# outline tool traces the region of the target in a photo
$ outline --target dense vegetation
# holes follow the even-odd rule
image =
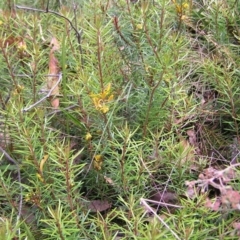
[[[236,0],[135,0],[92,0],[86,1],[8,0],[1,4],[0,35],[1,66],[0,71],[0,191],[0,239],[106,239],[239,239],[240,231],[239,211],[240,207],[239,163],[240,119],[240,3]]]

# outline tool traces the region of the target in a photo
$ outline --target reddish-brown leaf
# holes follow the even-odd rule
[[[93,212],[101,212],[107,210],[111,207],[112,204],[110,203],[106,200],[94,200],[90,202],[88,206],[89,210],[91,210]]]
[[[12,45],[18,45],[18,44],[23,42],[23,38],[21,37],[17,37],[11,36],[5,39],[0,39],[0,46],[1,48],[5,48]]]
[[[221,199],[222,203],[223,204],[227,207],[231,207],[231,208],[236,210],[240,210],[240,193],[237,191],[230,189],[226,189],[226,190],[222,195]]]
[[[58,76],[60,72],[59,63],[57,58],[55,57],[54,52],[58,50],[59,50],[59,44],[56,38],[54,36],[51,41],[51,48],[49,56],[49,74],[55,76],[52,76],[48,77],[47,84],[47,86],[48,90],[52,90],[51,95],[52,96],[51,100],[51,104],[53,108],[57,109],[59,106],[59,98],[55,97],[59,95],[59,85],[55,86],[56,85],[59,78]]]
[[[219,198],[211,200],[212,199],[207,198],[205,203],[205,207],[206,207],[214,211],[218,211],[219,209],[221,204],[221,200]]]

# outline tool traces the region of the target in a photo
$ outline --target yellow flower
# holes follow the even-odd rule
[[[183,4],[179,4],[175,1],[173,1],[174,4],[176,8],[176,10],[178,14],[181,14],[185,11],[183,10],[188,10],[189,8],[189,4],[186,2],[181,3]]]
[[[96,94],[92,94],[90,95],[93,101],[95,108],[99,111],[105,114],[106,113],[109,111],[108,103],[112,101],[113,99],[113,95],[109,93],[111,93],[111,84],[108,84],[106,88],[104,89],[102,93]]]
[[[143,25],[141,24],[137,24],[136,27],[138,30],[142,30],[143,29]]]
[[[26,202],[30,202],[31,197],[30,193],[27,193],[25,196],[25,200]]]
[[[91,132],[90,134],[89,132],[85,135],[85,139],[86,141],[90,141],[92,138]]]
[[[152,66],[146,65],[145,66],[145,70],[148,74],[149,72],[149,71],[151,67]]]
[[[38,173],[36,175],[38,179],[42,182],[44,182],[44,178]]]
[[[176,4],[176,6],[175,4],[177,12],[179,15],[182,11],[182,9],[180,5]]]
[[[19,85],[15,86],[15,89],[13,91],[13,95],[17,95],[21,93],[23,91],[24,87],[25,86]]]
[[[101,170],[103,162],[103,156],[99,154],[100,155],[95,155],[94,158],[93,166],[94,168],[95,169],[99,171]]]
[[[189,9],[189,4],[185,2],[182,4],[182,8],[187,9]]]

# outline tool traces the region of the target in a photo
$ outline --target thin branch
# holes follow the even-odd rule
[[[157,209],[159,209],[159,207],[163,205],[161,203],[163,195],[167,190],[168,184],[171,180],[171,178],[173,171],[174,168],[172,168],[170,174],[168,174],[168,178],[164,187],[163,191],[162,191],[163,193],[159,201],[155,203],[159,204],[158,205]],[[148,168],[143,160],[143,159],[141,156],[140,159],[144,167],[147,171],[151,179],[153,179],[152,181],[154,186],[155,186],[155,189],[157,190],[158,194],[159,192],[156,182],[155,184],[154,178],[152,174]],[[168,207],[168,204],[164,203],[166,208]],[[150,202],[153,200],[147,200]]]
[[[47,95],[42,98],[38,101],[30,106],[26,108],[22,109],[22,112],[24,112],[28,111],[39,104],[47,98],[50,97],[53,91],[57,86],[60,82],[62,78],[62,73],[60,73],[59,76],[58,80],[50,90]]]
[[[83,53],[81,44],[82,36],[82,30],[78,31],[76,27],[73,25],[72,21],[71,21],[66,17],[54,11],[48,9],[48,4],[46,9],[47,10],[45,10],[34,8],[23,6],[15,5],[16,8],[19,9],[33,11],[45,13],[50,13],[62,18],[66,20],[70,25],[74,31],[79,45],[79,49],[81,56],[82,65],[83,67],[83,62],[82,57]]]
[[[236,163],[236,164],[231,165],[225,168],[226,169],[218,170],[214,169],[213,176],[210,178],[200,179],[192,181],[187,181],[185,182],[186,186],[192,186],[198,184],[199,187],[204,188],[209,185],[210,185],[218,189],[222,192],[224,190],[224,186],[225,185],[216,183],[215,181],[217,178],[220,182],[221,183],[221,179],[223,176],[223,174],[232,169],[240,166],[240,163]]]
[[[72,105],[68,107],[61,109],[56,109],[53,111],[47,114],[46,115],[46,116],[50,116],[54,114],[66,111],[70,109],[76,108],[80,106],[77,104],[73,104],[75,105]]]
[[[167,203],[159,201],[155,201],[150,199],[143,199],[147,202],[148,202],[160,205],[161,206],[179,208],[183,208],[183,206],[172,204]]]
[[[47,3],[46,12],[50,11],[49,10],[49,4],[50,0],[48,0]]]
[[[140,204],[144,205],[145,208],[152,213],[153,213],[156,218],[168,229],[177,240],[181,240],[178,236],[165,222],[162,218],[158,215],[157,214],[147,203],[145,199],[141,198],[140,199]]]

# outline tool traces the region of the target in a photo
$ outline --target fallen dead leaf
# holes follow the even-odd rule
[[[159,192],[159,191],[155,193],[151,196],[151,198],[150,199],[155,201],[158,202],[162,203],[163,206],[164,204],[165,203],[174,203],[178,202],[178,198],[177,194],[173,192],[167,191]]]
[[[104,177],[104,178],[107,184],[108,182],[110,185],[114,185],[114,183],[112,179],[105,176]]]
[[[11,36],[5,39],[0,39],[0,47],[2,48],[6,48],[12,45],[17,45],[23,42],[23,38],[21,37],[15,37]]]
[[[222,204],[225,206],[223,207],[230,208],[236,210],[240,210],[240,193],[237,191],[230,189],[226,189],[222,194],[221,198]]]
[[[51,48],[51,51],[54,52],[60,49],[60,45],[58,41],[55,37],[52,37],[50,44]]]
[[[193,185],[193,187],[191,184],[187,186],[187,189],[185,193],[188,198],[193,199],[194,199],[200,195],[198,193],[199,189],[195,189],[197,188]]]
[[[59,98],[54,98],[54,96],[51,100],[51,104],[54,109],[57,109],[59,106],[60,102]]]
[[[93,212],[100,212],[108,210],[110,207],[111,209],[112,204],[110,203],[106,200],[93,200],[92,202],[91,200],[88,206],[88,209],[92,211]]]
[[[214,211],[218,211],[221,205],[221,200],[220,198],[212,199],[212,200],[208,198],[207,198],[205,203],[205,207],[206,207]]]

